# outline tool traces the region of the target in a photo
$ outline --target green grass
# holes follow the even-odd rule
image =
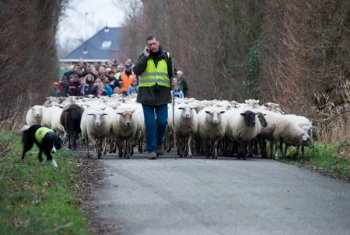
[[[339,178],[346,180],[350,180],[350,160],[341,157],[341,153],[349,151],[349,147],[346,143],[324,144],[319,143],[315,143],[314,148],[312,149],[305,148],[305,155],[303,159],[300,152],[298,156],[295,155],[295,149],[290,149],[287,154],[287,158],[280,160],[289,164],[293,164],[301,167],[318,171],[323,173],[328,174],[334,177]]]
[[[54,154],[59,169],[55,169],[51,163],[39,163],[37,156],[38,150],[34,146],[31,151],[27,152],[25,160],[21,161],[21,145],[19,136],[6,132],[0,132],[0,220],[0,234],[92,234],[89,227],[89,222],[82,214],[79,209],[79,200],[72,191],[71,187],[75,180],[74,174],[77,168],[76,160],[76,156],[65,151],[61,150]],[[45,160],[47,156],[43,156]]]

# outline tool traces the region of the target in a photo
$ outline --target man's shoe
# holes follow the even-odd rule
[[[149,160],[155,160],[157,157],[157,153],[156,152],[152,152],[150,153],[149,154]]]

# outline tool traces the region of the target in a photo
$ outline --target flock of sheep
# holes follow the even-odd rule
[[[216,159],[218,155],[233,156],[244,159],[258,154],[263,157],[278,158],[280,154],[285,157],[288,146],[302,147],[302,152],[304,146],[313,147],[312,130],[312,122],[306,117],[283,113],[278,104],[270,103],[259,105],[259,100],[246,100],[244,104],[235,101],[217,100],[198,100],[192,98],[188,99],[176,99],[174,104],[168,104],[168,125],[163,148],[170,152],[175,140],[178,157],[191,157],[195,155],[205,155]],[[100,158],[103,153],[118,151],[119,157],[131,158],[135,146],[139,146],[137,151],[142,152],[145,145],[145,130],[143,113],[141,104],[136,103],[136,97],[128,97],[124,99],[117,97],[72,97],[65,98],[49,97],[43,105],[36,105],[28,109],[26,120],[27,125],[39,124],[51,128],[63,138],[69,140],[69,148],[75,150],[75,139],[80,135],[80,143],[88,148],[91,143],[94,147],[96,157]],[[63,117],[63,113],[77,108],[80,113],[74,120],[68,116]],[[266,140],[270,142],[270,151],[267,155]],[[77,123],[74,131],[74,127],[69,127],[66,123]]]

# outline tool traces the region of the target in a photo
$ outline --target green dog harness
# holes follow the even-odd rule
[[[54,132],[53,130],[46,127],[40,127],[35,133],[35,139],[36,139],[38,143],[42,143],[42,141],[46,134],[50,132]]]

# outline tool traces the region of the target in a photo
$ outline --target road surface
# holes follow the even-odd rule
[[[350,184],[338,181],[319,174],[270,160],[250,159],[245,161],[232,158],[220,158],[216,160],[201,158],[175,160],[173,155],[166,155],[156,160],[149,160],[141,155],[137,155],[129,159],[118,159],[113,156],[103,156],[102,162],[106,170],[105,184],[97,193],[97,219],[103,223],[112,221],[115,226],[106,234],[141,235],[171,235],[184,234],[188,235],[235,234],[288,234],[297,235],[350,234]]]

